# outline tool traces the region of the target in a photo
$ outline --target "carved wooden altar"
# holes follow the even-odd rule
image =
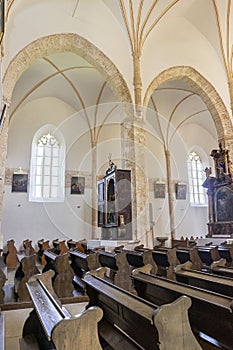
[[[211,175],[211,168],[205,168],[206,175],[206,179],[202,185],[209,190],[207,192],[208,196],[209,220],[208,227],[208,237],[222,236],[223,237],[233,237],[233,179],[232,164],[229,159],[229,151],[222,148],[221,143],[218,150],[212,150],[211,155],[214,159],[215,173],[215,177]]]

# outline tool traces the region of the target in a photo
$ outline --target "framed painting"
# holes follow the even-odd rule
[[[165,183],[159,182],[155,182],[154,185],[154,197],[157,198],[165,198]]]
[[[187,184],[183,184],[177,183],[175,189],[176,195],[176,199],[181,200],[186,200],[187,194]]]
[[[85,184],[85,177],[71,177],[71,194],[84,194]]]
[[[28,176],[28,174],[13,174],[12,181],[12,192],[27,192]]]

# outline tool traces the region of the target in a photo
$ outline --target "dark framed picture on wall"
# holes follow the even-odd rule
[[[165,198],[165,183],[159,182],[155,182],[154,185],[154,197],[157,198]]]
[[[176,195],[176,199],[181,200],[186,200],[187,194],[187,184],[183,184],[177,183],[175,189]]]
[[[85,186],[85,177],[71,177],[71,194],[84,194]]]
[[[12,192],[27,192],[28,176],[28,174],[20,174],[14,173],[12,179]]]

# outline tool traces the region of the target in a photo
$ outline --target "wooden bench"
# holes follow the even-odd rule
[[[16,270],[14,278],[14,290],[17,297],[17,301],[21,302],[30,301],[30,297],[27,289],[26,284],[30,277],[40,272],[37,267],[36,264],[37,260],[37,256],[36,254],[32,255],[18,254],[17,257],[19,262],[19,266]]]
[[[220,258],[220,257],[217,246],[203,246],[205,247],[198,246],[198,254],[203,264],[203,268],[201,269],[205,269],[204,268],[208,270],[210,266],[214,261],[218,261]]]
[[[49,248],[50,250],[49,240],[45,241],[44,239],[39,239],[41,240],[38,240],[37,244],[39,249],[37,253],[38,260],[40,263],[40,264],[44,266],[46,263],[45,257],[44,255],[44,251],[48,250]]]
[[[2,314],[0,310],[0,349],[4,350],[5,348],[5,318],[3,314]]]
[[[233,279],[221,276],[218,276],[210,273],[198,271],[194,270],[191,262],[187,262],[176,267],[174,271],[177,281],[186,284],[204,289],[229,296],[233,298]]]
[[[67,253],[69,249],[68,248],[66,245],[66,244],[65,240],[59,241],[59,239],[56,239],[52,241],[53,246],[54,248],[53,250],[55,254],[59,255],[62,254],[60,255]]]
[[[225,259],[226,261],[226,266],[231,267],[233,267],[233,245],[228,245],[230,246],[224,245],[219,245],[218,247],[218,251],[220,258]]]
[[[81,350],[93,349],[100,350],[101,347],[98,336],[98,323],[104,314],[101,309],[97,307],[91,308],[76,316],[71,316],[69,312],[62,306],[52,287],[51,279],[54,274],[53,270],[33,277],[28,281],[27,286],[34,308],[29,315],[24,324],[22,336],[20,339],[20,350],[37,350],[41,349],[45,350],[49,349],[64,350],[64,349]]]
[[[74,288],[73,284],[74,272],[70,264],[70,253],[60,254],[59,255],[55,254],[53,250],[45,250],[44,253],[46,261],[46,264],[41,272],[45,272],[51,269],[55,272],[55,276],[53,278],[53,287],[55,291],[59,298],[68,297],[73,296],[73,292]]]
[[[75,241],[71,239],[70,239],[68,240],[67,241],[67,245],[70,251],[71,250],[75,250],[79,251],[83,253],[85,253],[85,249],[83,245],[82,244],[83,241]]]
[[[71,266],[74,271],[75,275],[73,279],[74,282],[78,289],[81,289],[83,292],[85,288],[85,285],[82,279],[86,272],[90,271],[91,270],[95,270],[100,266],[98,258],[98,254],[94,253],[87,254],[80,251],[74,250],[70,250]]]
[[[24,254],[28,256],[30,255],[34,255],[35,254],[35,250],[32,246],[32,241],[28,239],[27,239],[23,241]]]
[[[176,255],[176,250],[172,248],[157,248],[152,251],[152,257],[158,268],[157,275],[165,277],[169,279],[175,279],[173,271],[175,266],[179,264],[179,262]]]
[[[176,255],[178,260],[180,264],[182,264],[188,261],[191,261],[194,269],[197,270],[201,271],[203,267],[203,265],[202,261],[199,256],[197,247],[182,247],[184,248],[177,247],[176,250]]]
[[[12,239],[7,241],[7,252],[3,254],[4,263],[5,263],[8,268],[16,268],[18,264],[17,254],[17,250],[14,244],[16,242]]]
[[[118,253],[114,253],[103,251],[99,251],[95,254],[98,254],[98,258],[99,260],[100,266],[105,267],[108,269],[109,273],[106,273],[106,277],[110,277],[107,279],[119,287],[120,287],[128,291],[132,289],[132,282],[131,277],[130,279],[132,269],[127,260],[127,251],[122,251]]]
[[[4,302],[5,293],[4,286],[7,280],[7,268],[4,262],[3,257],[4,256],[0,256],[0,304],[3,304]]]
[[[102,349],[113,349],[117,350],[121,349],[134,350],[139,349],[152,350],[159,349],[186,350],[190,349],[194,350],[201,349],[191,330],[188,317],[188,310],[191,304],[189,298],[183,296],[173,303],[159,307],[157,305],[144,301],[136,296],[96,276],[91,273],[87,273],[84,277],[87,293],[90,300],[87,308],[91,307],[95,305],[101,307],[104,314],[103,318],[99,323],[99,334],[102,344]]]
[[[143,268],[139,271],[137,269],[133,271],[132,277],[134,281],[135,288],[139,296],[144,299],[159,305],[172,302],[182,295],[186,295],[192,300],[192,304],[189,310],[189,317],[191,326],[193,331],[203,348],[204,349],[220,349],[229,350],[233,349],[233,307],[232,298],[230,297],[180,283],[175,281],[162,278],[148,273],[150,266],[146,265],[143,269],[147,272],[142,271]]]
[[[217,261],[213,262],[210,266],[211,272],[218,275],[226,277],[233,278],[233,267],[228,267],[226,264],[226,260],[221,258],[219,261]]]

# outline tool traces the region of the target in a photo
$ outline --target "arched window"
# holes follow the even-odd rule
[[[193,151],[189,153],[188,158],[188,172],[189,184],[190,200],[191,204],[198,205],[205,205],[206,203],[206,197],[205,190],[202,185],[205,179],[204,178],[204,174],[203,167],[200,156],[195,152]]]
[[[65,168],[65,143],[62,134],[51,125],[46,125],[39,130],[34,136],[32,144],[31,159],[30,182],[30,188],[29,199],[30,201],[47,202],[60,202],[64,200]]]

